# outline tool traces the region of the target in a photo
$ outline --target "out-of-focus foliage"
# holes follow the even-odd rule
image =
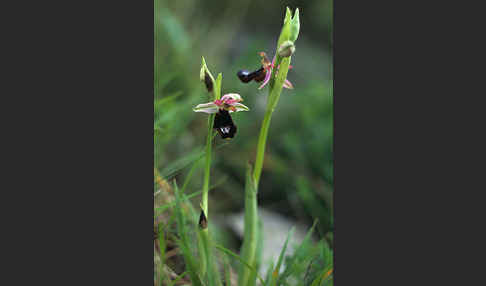
[[[288,78],[294,85],[294,90],[284,90],[272,119],[267,144],[266,155],[258,193],[258,205],[282,214],[309,228],[314,220],[318,219],[314,235],[320,242],[309,247],[310,251],[319,255],[303,273],[322,271],[322,267],[330,263],[325,261],[332,243],[333,152],[332,32],[332,1],[327,0],[295,1],[224,1],[220,0],[198,1],[189,0],[167,1],[155,0],[154,27],[155,50],[154,79],[154,144],[155,168],[166,181],[175,178],[181,187],[190,172],[193,163],[203,156],[207,130],[207,115],[191,111],[195,105],[209,101],[209,95],[199,79],[201,57],[204,56],[210,70],[215,74],[223,72],[222,94],[233,92],[241,95],[251,111],[235,113],[233,119],[238,128],[236,136],[227,144],[216,135],[211,168],[211,185],[217,185],[209,193],[210,218],[223,217],[227,214],[242,211],[244,204],[245,171],[247,162],[254,162],[259,129],[262,121],[268,94],[268,87],[258,91],[258,83],[245,84],[239,81],[236,74],[240,69],[254,70],[260,67],[259,51],[264,51],[272,59],[286,7],[299,8],[301,28],[292,61],[293,69],[289,71]],[[203,181],[203,169],[198,164],[191,173],[191,179],[184,188],[184,194],[190,194],[201,190]],[[230,249],[239,245],[231,245],[231,237],[215,231],[216,241]],[[197,210],[199,202],[199,197],[191,200]]]

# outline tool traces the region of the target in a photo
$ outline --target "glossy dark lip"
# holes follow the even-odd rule
[[[220,135],[222,139],[228,138],[232,138],[236,135],[237,128],[232,119],[231,116],[228,111],[223,109],[219,109],[218,113],[216,113],[214,122],[213,127],[213,128],[217,130]],[[223,128],[227,128],[229,127],[230,129],[228,133],[223,132],[222,130]]]
[[[265,76],[266,73],[264,68],[262,67],[250,73],[248,70],[242,70],[238,71],[237,75],[241,82],[242,81],[243,83],[247,83],[252,81],[253,80],[257,82],[260,82],[264,80]]]

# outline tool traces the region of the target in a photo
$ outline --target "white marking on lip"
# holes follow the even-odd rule
[[[227,133],[229,133],[231,128],[232,127],[227,126],[229,127],[225,127],[221,128],[221,131],[226,134]]]

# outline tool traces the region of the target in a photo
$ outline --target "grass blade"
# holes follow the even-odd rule
[[[171,281],[170,280],[168,286],[172,286],[175,285],[176,281],[177,282],[186,275],[188,274],[186,270],[185,272],[181,273],[177,278]]]
[[[231,256],[238,260],[240,263],[251,271],[256,271],[257,270],[244,260],[238,255],[230,250],[220,245],[215,245],[215,248],[230,256]],[[257,274],[257,277],[264,286],[265,283],[261,276]]]
[[[278,275],[279,275],[281,266],[283,262],[283,260],[290,237],[292,236],[295,230],[295,229],[293,226],[289,232],[283,247],[279,256],[279,258],[276,266],[272,273],[271,279],[269,285],[273,286],[277,285]]]
[[[307,233],[302,242],[299,246],[294,253],[294,255],[290,260],[287,265],[284,272],[279,279],[282,282],[294,272],[294,264],[296,264],[298,256],[297,254],[301,252],[309,243],[313,232],[317,224],[317,220],[315,220],[311,228]]]
[[[189,247],[189,243],[187,234],[186,219],[181,203],[182,203],[179,191],[176,183],[174,181],[174,188],[176,200],[176,208],[175,208],[177,223],[177,228],[180,239],[178,240],[178,244],[182,252],[188,273],[191,279],[192,283],[196,286],[202,285],[200,278],[197,273],[197,267]]]
[[[161,176],[167,180],[171,179],[176,175],[183,169],[192,163],[195,163],[201,159],[206,155],[206,150],[200,147],[190,153],[184,156],[165,167],[161,172]],[[214,150],[217,150],[229,144],[229,142],[225,142],[216,146],[215,146]],[[218,133],[214,133],[211,138],[214,138]]]
[[[231,285],[231,265],[229,264],[229,260],[226,253],[223,253],[222,257],[224,269],[225,281],[225,285]]]
[[[271,261],[269,267],[268,265],[268,269],[266,275],[265,283],[262,285],[269,285],[269,284],[271,281],[272,277],[272,273],[274,266],[274,265],[273,261]]]
[[[202,158],[204,156],[205,152],[202,148],[197,148],[197,149],[175,161],[164,168],[161,172],[161,176],[167,180],[171,178],[176,175],[179,171],[186,167],[190,164],[195,162]]]
[[[160,215],[160,214],[168,209],[173,207],[176,206],[176,202],[171,202],[166,204],[165,204],[154,209],[154,214],[156,215]],[[195,192],[188,195],[181,199],[182,202],[185,202],[187,200],[197,196],[201,194],[202,192],[202,190]],[[211,190],[222,184],[225,180],[227,178],[224,178],[220,180],[215,184],[210,187],[209,190]]]
[[[311,286],[318,286],[325,282],[328,277],[330,277],[333,271],[333,268],[329,268],[331,269],[323,269],[317,277],[312,283]]]

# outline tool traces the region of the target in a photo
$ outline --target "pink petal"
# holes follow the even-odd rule
[[[227,99],[225,103],[229,105],[233,105],[233,104],[238,102],[238,100],[234,99]]]
[[[270,80],[271,74],[271,69],[267,69],[266,72],[265,78],[262,84],[258,89],[262,89],[268,82]]]
[[[293,86],[291,82],[286,79],[283,85],[283,87],[287,88],[288,89],[293,89]]]
[[[238,101],[236,102],[242,101],[242,99],[240,95],[235,93],[228,93],[230,94],[226,94],[221,97],[222,102],[228,103],[228,101],[233,100]]]

